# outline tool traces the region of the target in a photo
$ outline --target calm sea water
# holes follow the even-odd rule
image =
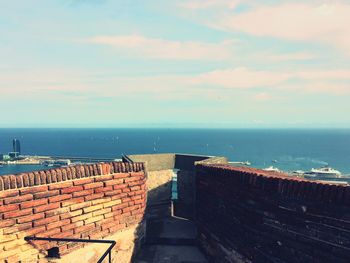
[[[226,156],[232,161],[250,161],[253,167],[263,168],[272,165],[286,171],[301,170],[307,170],[323,166],[327,164],[345,174],[350,174],[350,130],[259,130],[255,129],[247,130],[240,129],[232,130],[224,129],[220,130],[210,129],[0,129],[0,153],[6,153],[11,151],[13,137],[21,141],[22,154],[35,155],[53,155],[120,158],[121,154],[163,153],[170,152]],[[43,168],[41,166],[6,165],[0,168],[0,174],[16,173]]]

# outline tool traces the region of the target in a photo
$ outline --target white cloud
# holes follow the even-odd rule
[[[345,3],[338,3],[332,2],[328,4],[302,4],[292,3],[273,6],[258,6],[238,14],[228,14],[210,22],[214,27],[226,30],[240,31],[257,36],[266,36],[298,41],[304,41],[329,44],[343,50],[350,55],[350,5]]]
[[[179,5],[184,8],[189,9],[195,10],[211,8],[216,7],[223,7],[231,9],[233,9],[243,0],[198,0],[192,1],[194,0],[190,1],[185,1],[180,3]]]
[[[348,94],[350,93],[350,84],[344,84],[344,82],[350,83],[350,70],[335,70],[313,71],[315,70],[303,71],[299,70],[286,72],[282,71],[272,71],[254,70],[242,67],[220,70],[216,70],[198,75],[193,77],[188,81],[194,85],[208,85],[214,88],[219,87],[224,87],[228,89],[247,89],[264,88],[291,91],[295,91],[303,93],[325,93],[333,95]],[[255,99],[265,100],[270,98],[265,91],[256,95]]]
[[[202,84],[217,85],[230,88],[243,88],[260,87],[273,86],[283,82],[289,79],[290,74],[286,73],[280,73],[265,71],[256,71],[243,67],[239,67],[237,68],[221,70],[217,70],[199,75],[193,78],[192,82],[195,84]]]
[[[86,42],[90,43],[110,46],[115,48],[116,51],[133,56],[150,58],[163,59],[186,60],[224,60],[233,55],[233,49],[234,41],[226,41],[218,43],[209,43],[190,41],[175,41],[156,38],[148,38],[138,35],[129,35],[125,36],[97,36],[86,40]]]
[[[307,60],[311,60],[315,58],[315,55],[312,54],[308,52],[295,52],[293,53],[279,53],[281,54],[275,53],[265,53],[264,55],[264,59],[274,61],[292,61]]]

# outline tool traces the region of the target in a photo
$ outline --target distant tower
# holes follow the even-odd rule
[[[20,155],[21,154],[20,141],[17,139],[13,139],[13,152],[16,152]]]

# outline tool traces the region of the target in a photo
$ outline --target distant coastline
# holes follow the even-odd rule
[[[343,174],[350,174],[349,158],[350,154],[350,129],[199,129],[151,128],[142,129],[130,128],[76,129],[52,129],[9,129],[0,129],[0,152],[10,152],[12,147],[11,142],[13,138],[18,138],[21,142],[22,156],[47,156],[68,157],[77,156],[100,159],[107,158],[111,159],[118,158],[123,154],[164,153],[171,152],[210,155],[217,156],[227,156],[230,161],[237,162],[249,161],[252,167],[265,168],[273,165],[283,171],[290,172],[300,170],[306,171],[328,165],[338,170]],[[12,164],[12,167],[5,165],[0,170],[2,174],[6,166],[13,168],[17,167],[19,172],[30,164],[22,164],[16,165]],[[33,160],[32,169],[36,167]],[[15,169],[11,169],[11,173],[15,173]]]

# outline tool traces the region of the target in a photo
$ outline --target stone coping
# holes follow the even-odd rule
[[[59,167],[61,168],[43,170],[17,174],[15,175],[0,175],[0,191],[25,187],[29,187],[48,184],[88,177],[118,173],[124,173],[144,171],[145,170],[144,163],[138,162],[133,163],[119,162],[110,162],[106,163],[102,162],[100,163],[88,164],[76,165],[65,167]]]

